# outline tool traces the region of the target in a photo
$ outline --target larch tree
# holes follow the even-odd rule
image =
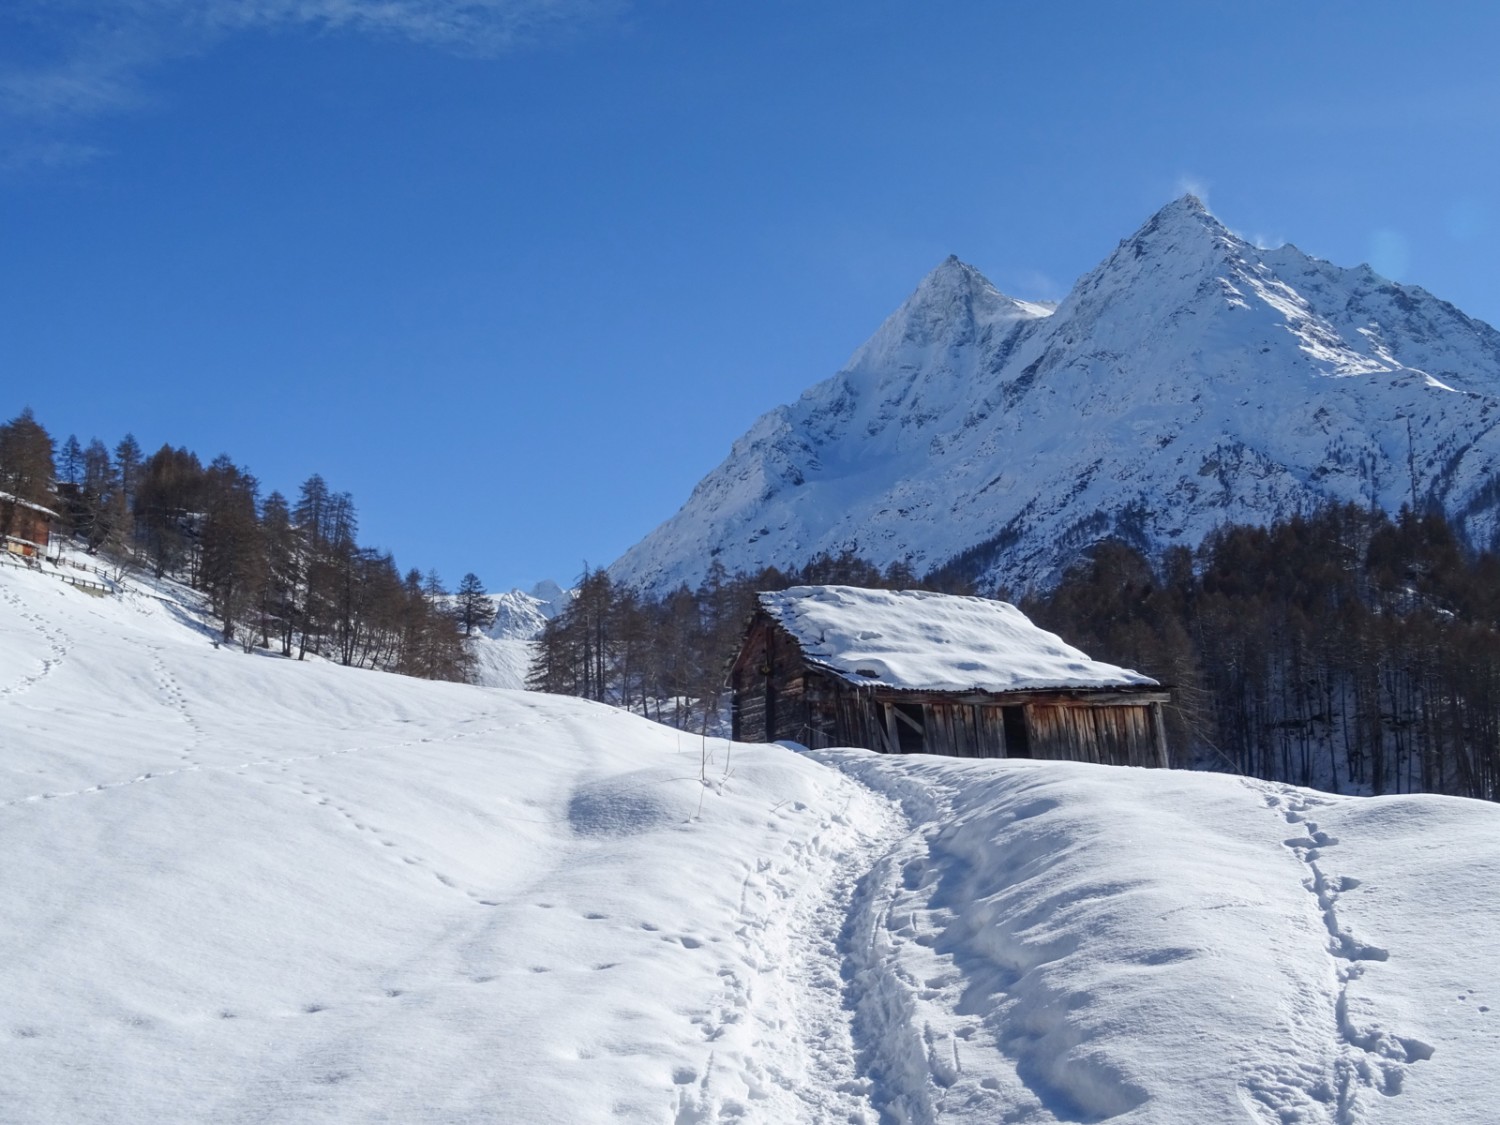
[[[0,491],[21,500],[51,509],[56,507],[54,487],[55,470],[52,440],[45,429],[35,419],[29,406],[18,416],[0,427]],[[17,517],[16,504],[0,505],[0,539],[10,535]]]
[[[55,482],[54,446],[52,440],[28,407],[15,418],[0,427],[0,490],[20,499],[51,508],[55,503]]]
[[[220,456],[209,467],[206,474],[206,506],[202,526],[202,583],[221,622],[225,640],[234,638],[236,629],[259,606],[266,568],[261,529],[257,513],[257,481],[248,471],[234,466],[227,456]]]
[[[84,537],[89,553],[97,553],[101,546],[115,537],[120,529],[115,528],[111,518],[118,489],[118,478],[108,450],[96,437],[83,452],[81,474],[76,481],[75,495],[76,531]]]
[[[58,483],[76,487],[79,483],[83,467],[83,450],[76,436],[70,433],[57,457]]]
[[[471,636],[476,628],[483,631],[495,622],[497,609],[487,593],[481,580],[471,571],[462,577],[456,592],[455,613],[458,623],[463,626],[465,636]]]

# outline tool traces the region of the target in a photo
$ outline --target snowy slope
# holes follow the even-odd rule
[[[723,1088],[770,1120],[797,1121],[819,1105],[841,1121],[864,1104],[813,1069],[841,1046],[806,995],[817,987],[786,971],[800,936],[895,816],[854,782],[776,747],[716,747],[703,788],[698,744],[670,729],[585,701],[443,684],[217,649],[157,601],[93,599],[50,578],[0,567],[0,843],[8,871],[0,908],[0,1122],[661,1122]]]
[[[0,567],[0,845],[7,863],[0,927],[0,1122],[245,1122],[1056,1122],[1486,1122],[1494,1119],[1489,1070],[1500,1053],[1500,937],[1491,890],[1500,872],[1500,808],[1452,798],[1345,799],[1220,776],[1032,762],[890,759],[855,750],[800,754],[778,747],[701,745],[630,715],[577,700],[442,684],[213,648],[188,609],[145,598],[97,599],[49,578]]]
[[[1324,498],[1377,503],[1392,511],[1413,498],[1437,501],[1486,544],[1498,530],[1491,480],[1500,461],[1500,334],[1420,289],[1310,258],[1291,246],[1262,251],[1232,234],[1190,196],[1165,207],[1087,276],[1055,310],[1002,296],[976,271],[952,258],[938,267],[835,376],[758,420],[676,514],[612,566],[613,578],[657,590],[699,579],[713,557],[732,571],[800,564],[819,551],[853,550],[881,566],[902,559],[919,572],[968,552],[976,576],[1016,587],[1048,580],[1098,538],[1119,533],[1147,547],[1196,542],[1223,521],[1266,521]]]

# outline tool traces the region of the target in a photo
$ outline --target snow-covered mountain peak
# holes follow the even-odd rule
[[[1145,321],[1175,311],[1206,296],[1221,307],[1243,302],[1247,271],[1253,274],[1259,262],[1255,248],[1232,233],[1192,195],[1185,195],[1160,209],[1104,261],[1081,279],[1057,311],[1066,319],[1074,316],[1099,317],[1116,306],[1123,306],[1126,320]]]
[[[1226,236],[1236,238],[1209,210],[1200,198],[1193,194],[1187,193],[1162,206],[1127,242],[1145,241],[1155,236],[1168,237],[1203,233],[1214,238]]]
[[[1052,306],[1018,300],[1002,294],[976,268],[951,255],[928,274],[907,299],[851,358],[844,368],[845,373],[855,377],[874,370],[884,374],[892,367],[916,367],[936,350],[951,350],[1010,331],[1020,325],[1052,314]]]
[[[918,571],[951,563],[967,577],[1017,588],[1053,580],[1081,551],[1105,536],[1120,535],[1148,549],[1195,543],[1223,522],[1264,522],[1330,499],[1394,509],[1413,500],[1447,510],[1479,546],[1500,541],[1500,496],[1490,483],[1500,468],[1500,333],[1418,288],[1312,258],[1290,244],[1263,250],[1238,237],[1192,196],[1165,205],[1078,282],[1056,310],[1008,298],[957,257],[942,262],[834,376],[760,419],[676,515],[613,566],[615,579],[655,589],[698,580],[714,557],[731,570],[799,566],[820,552],[853,551],[882,566],[901,561]]]

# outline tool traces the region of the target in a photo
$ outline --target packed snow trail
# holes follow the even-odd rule
[[[868,1125],[1117,1121],[1127,1125],[1491,1123],[1491,1069],[1500,1052],[1500,935],[1492,889],[1500,882],[1500,807],[1447,797],[1342,798],[1222,776],[1024,761],[975,761],[708,743],[586,701],[426,682],[213,647],[182,602],[93,597],[45,577],[0,567],[0,689],[0,750],[0,848],[7,855],[0,918],[0,1125],[523,1122]]]
[[[829,814],[796,802],[773,809],[772,816],[795,823],[814,818],[816,832],[790,835],[780,854],[759,856],[742,883],[739,912],[742,923],[734,932],[753,952],[742,967],[722,972],[725,988],[702,1025],[707,1053],[703,1069],[685,1074],[678,1119],[688,1123],[738,1120],[777,1087],[795,1095],[793,1120],[864,1123],[878,1120],[853,1040],[845,977],[844,938],[855,887],[905,827],[899,813],[885,802],[872,799],[852,782],[841,807]],[[718,1095],[711,1070],[725,1057],[756,1078],[748,1104]]]
[[[854,1032],[883,1122],[1226,1121],[1328,1123],[1492,1121],[1493,1097],[1482,1075],[1500,1052],[1500,1022],[1492,1018],[1497,938],[1493,888],[1500,873],[1500,810],[1489,804],[1444,797],[1345,798],[1219,776],[1054,763],[892,758],[863,751],[820,751],[811,755],[900,800],[917,828],[876,867],[857,899],[851,950],[859,1005]]]

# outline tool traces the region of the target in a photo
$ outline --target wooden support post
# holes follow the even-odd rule
[[[1162,704],[1158,702],[1150,705],[1151,718],[1159,766],[1163,768],[1169,768],[1169,758],[1165,733],[1164,714]]]

